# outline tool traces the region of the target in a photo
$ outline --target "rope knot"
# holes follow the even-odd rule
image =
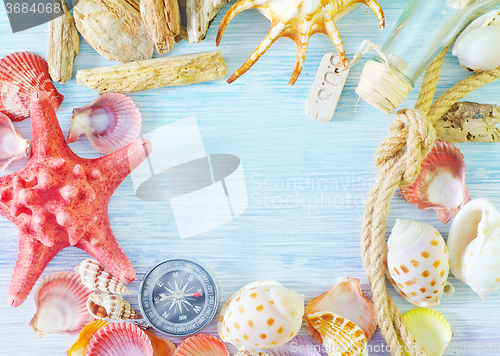
[[[399,168],[398,173],[401,177],[399,185],[408,185],[413,183],[419,175],[421,162],[425,156],[429,153],[433,146],[436,138],[436,132],[433,125],[424,114],[416,110],[405,109],[397,112],[391,125],[389,135],[381,144],[377,152],[375,161],[377,168],[381,171],[385,171],[391,169],[395,166]]]

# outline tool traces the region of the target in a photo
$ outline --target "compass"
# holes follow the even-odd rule
[[[160,263],[151,269],[146,275],[140,287],[139,294],[139,304],[143,315],[155,329],[170,336],[184,337],[198,332],[211,322],[217,310],[219,299],[216,283],[212,276],[205,268],[194,262],[184,259],[172,259]]]

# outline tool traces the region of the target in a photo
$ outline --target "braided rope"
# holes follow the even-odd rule
[[[402,316],[386,288],[384,263],[386,251],[385,242],[387,216],[389,211],[392,198],[398,188],[413,183],[419,175],[422,161],[432,148],[437,137],[433,124],[443,115],[460,99],[482,86],[500,78],[500,67],[492,71],[471,75],[451,88],[431,105],[436,86],[447,49],[447,47],[431,65],[425,74],[421,90],[414,110],[401,110],[396,113],[387,138],[380,145],[376,153],[375,164],[379,171],[377,179],[369,195],[365,210],[362,231],[362,254],[369,282],[372,286],[375,309],[379,327],[393,356],[403,356],[402,342],[408,349],[411,356],[426,356],[425,352],[407,327]]]

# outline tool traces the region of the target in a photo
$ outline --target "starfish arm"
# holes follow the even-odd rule
[[[75,246],[90,254],[106,267],[110,272],[114,276],[124,283],[129,283],[135,280],[136,273],[132,264],[116,240],[108,220],[107,222],[98,223],[93,225],[88,231],[87,237],[83,237]]]
[[[342,39],[334,22],[335,12],[332,6],[329,6],[325,11],[325,27],[328,35],[334,44],[337,50],[342,65],[345,65],[346,61],[345,48]]]
[[[12,221],[13,217],[11,213],[11,207],[10,202],[12,198],[12,184],[13,174],[9,175],[0,177],[0,215],[11,221]]]
[[[26,299],[38,279],[48,264],[60,250],[67,246],[64,239],[60,239],[51,248],[47,247],[38,241],[19,230],[19,251],[18,256],[9,288],[8,295],[8,303],[12,306],[16,307],[22,304]]]
[[[32,140],[32,156],[37,157],[45,154],[51,157],[61,157],[60,151],[64,150],[66,154],[68,150],[70,155],[74,155],[71,150],[67,147],[62,131],[59,125],[58,120],[50,100],[45,93],[39,92],[34,92],[31,98],[30,107],[30,113],[32,121],[32,131],[33,135]]]
[[[296,42],[297,46],[297,50],[295,66],[290,80],[288,85],[293,85],[296,81],[300,74],[301,73],[306,56],[308,48],[309,40],[311,33],[311,21],[306,18],[302,23],[300,27],[299,33],[297,37],[294,41]]]
[[[380,29],[383,30],[385,26],[385,18],[383,10],[381,6],[374,0],[361,0],[359,1],[367,5],[374,13],[377,17],[379,22]]]
[[[96,159],[96,167],[103,173],[104,182],[106,185],[106,191],[112,194],[117,187],[121,184],[124,179],[148,157],[152,150],[152,143],[147,139],[140,139],[121,149],[111,154]]]

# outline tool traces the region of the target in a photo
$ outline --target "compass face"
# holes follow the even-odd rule
[[[213,277],[202,267],[194,262],[182,259],[175,259],[162,262],[149,271],[141,285],[139,295],[139,303],[144,316],[156,330],[171,336],[185,336],[193,334],[201,330],[211,321],[217,310],[218,304],[218,291]]]

